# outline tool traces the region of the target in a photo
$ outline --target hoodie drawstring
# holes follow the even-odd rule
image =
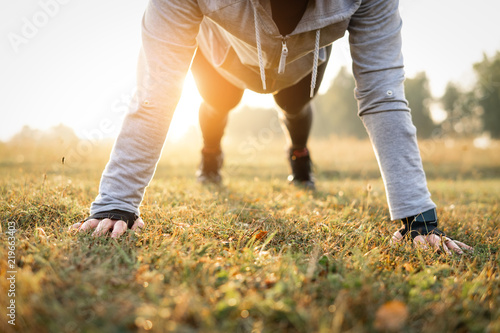
[[[316,86],[317,76],[318,67],[319,51],[320,36],[320,32],[319,28],[316,32],[315,45],[314,54],[314,58],[312,75],[310,89],[310,97],[311,99],[314,95],[314,91]]]
[[[257,47],[259,67],[261,80],[262,82],[263,90],[266,90],[266,85],[265,68],[264,70],[262,51],[260,35],[258,20],[257,15],[257,11],[256,6],[253,6],[254,12],[254,16],[255,34]]]
[[[254,23],[256,43],[258,56],[259,68],[262,85],[264,90],[266,90],[266,78],[263,59],[261,42],[259,24],[258,20],[257,9],[255,5],[253,6],[254,16]],[[319,55],[320,33],[320,29],[316,30],[316,34],[314,52],[314,57],[312,73],[310,88],[310,97],[312,98],[314,95],[314,91],[316,86],[318,66]],[[283,60],[283,48],[282,52],[282,56],[280,60],[280,66],[279,73],[283,73],[285,66],[286,56],[288,53],[288,49],[286,49],[286,54]],[[283,45],[286,47],[286,44]]]

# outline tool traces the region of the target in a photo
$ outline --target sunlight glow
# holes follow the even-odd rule
[[[198,126],[198,110],[202,99],[198,92],[194,79],[190,71],[184,80],[183,91],[175,112],[172,122],[169,128],[168,137],[170,139],[176,141],[180,140],[185,133],[193,126]]]
[[[264,108],[273,108],[275,104],[273,98],[271,94],[260,94],[249,90],[245,90],[245,92],[243,96],[241,104],[253,107]]]
[[[192,127],[198,127],[198,110],[202,99],[198,92],[194,79],[190,71],[185,80],[183,87],[183,91],[170,126],[168,134],[168,138],[173,141],[177,141],[183,138],[184,134]],[[260,94],[247,90],[246,89],[240,105],[245,105],[254,107],[269,108],[274,108],[274,101],[271,94]]]
[[[202,99],[198,91],[193,77],[190,70],[183,85],[183,91],[170,126],[168,134],[168,139],[172,141],[180,141],[188,131],[193,127],[198,128],[198,110]],[[259,108],[275,108],[274,100],[271,94],[260,94],[249,90],[245,90],[242,100],[237,109],[243,106],[247,106]],[[340,67],[333,65],[328,67],[324,82],[329,82],[334,76]],[[328,88],[329,84],[322,84],[320,90],[320,94],[325,92]],[[232,111],[237,113],[237,110]]]

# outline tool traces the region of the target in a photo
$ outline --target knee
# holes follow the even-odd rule
[[[312,108],[310,103],[308,103],[304,105],[293,105],[295,106],[287,105],[281,105],[277,103],[282,112],[284,117],[287,119],[291,119],[302,118],[312,113]]]
[[[307,94],[307,98],[300,98],[303,96],[287,96],[287,94],[275,94],[274,98],[276,105],[282,110],[285,115],[290,115],[291,117],[295,116],[299,116],[307,112],[311,109],[311,100]]]
[[[212,109],[222,113],[227,113],[236,107],[240,102],[244,91],[238,91],[224,96],[219,96],[219,98],[213,98],[205,99],[204,102],[209,105]]]

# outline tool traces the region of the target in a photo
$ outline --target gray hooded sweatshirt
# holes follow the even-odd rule
[[[138,68],[137,90],[101,179],[99,194],[91,206],[91,214],[117,209],[133,212],[139,215],[139,207],[146,188],[153,176],[175,108],[179,100],[184,79],[197,47],[218,72],[235,86],[263,93],[272,93],[292,85],[312,72],[311,91],[315,87],[317,66],[326,60],[324,48],[343,36],[348,31],[356,85],[355,94],[358,101],[359,113],[371,139],[385,185],[392,220],[415,215],[435,207],[428,190],[416,139],[416,130],[411,121],[410,110],[404,95],[404,73],[400,31],[402,24],[398,9],[398,0],[310,0],[302,18],[292,33],[283,37],[272,19],[270,0],[150,0],[142,22],[142,45]]]

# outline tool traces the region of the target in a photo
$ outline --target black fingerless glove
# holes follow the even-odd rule
[[[131,229],[138,217],[135,213],[132,213],[120,210],[111,210],[107,211],[96,213],[92,215],[85,219],[85,221],[93,219],[104,219],[121,220],[127,223],[127,228]]]
[[[436,209],[434,207],[433,209],[426,211],[415,216],[408,217],[401,220],[403,224],[403,226],[399,231],[404,238],[408,233],[412,240],[416,237],[420,235],[424,236],[431,234],[435,234],[439,236],[446,236],[444,232],[437,228],[438,224],[437,219]]]

